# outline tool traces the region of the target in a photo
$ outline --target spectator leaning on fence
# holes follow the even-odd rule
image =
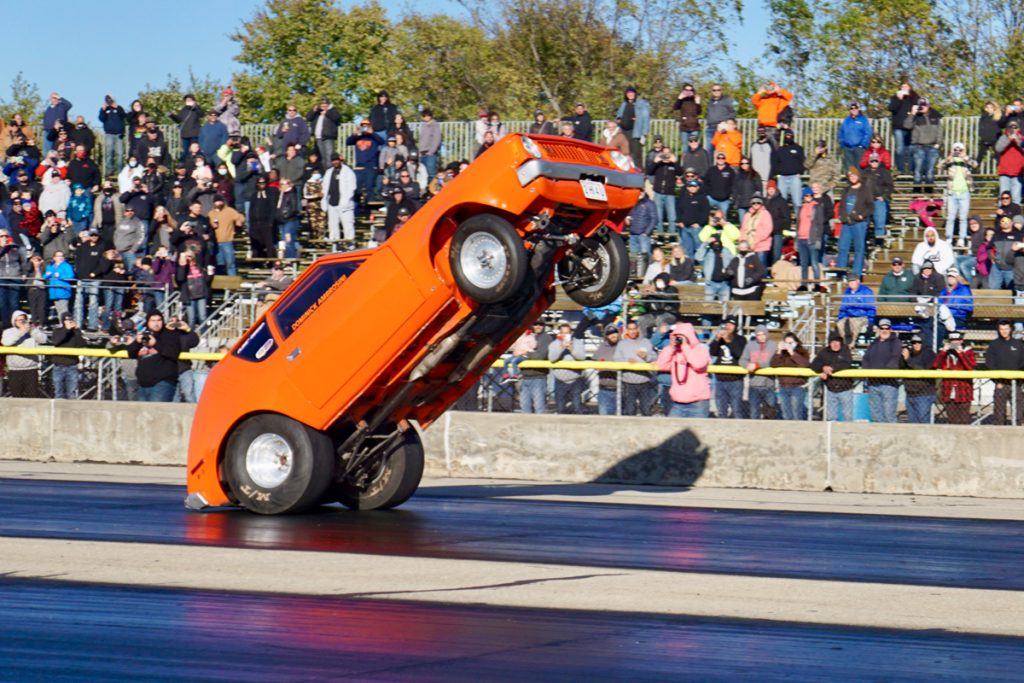
[[[763,418],[768,419],[775,419],[777,406],[774,377],[753,374],[759,369],[770,367],[777,350],[777,343],[768,339],[768,328],[764,325],[757,325],[753,338],[746,343],[739,363],[752,375],[748,379],[748,418],[753,419]]]
[[[708,347],[710,355],[716,365],[738,367],[747,342],[743,336],[737,333],[737,321],[733,318],[727,318],[716,332],[715,337]],[[717,417],[738,419],[743,417],[742,396],[744,383],[742,374],[718,373],[715,377],[715,401]]]
[[[906,414],[909,422],[922,424],[931,422],[932,410],[936,395],[936,381],[932,379],[924,379],[908,378],[903,381],[906,394]],[[930,370],[934,368],[935,354],[928,345],[924,345],[923,335],[915,334],[911,337],[910,343],[901,348],[901,368],[913,370]]]
[[[78,398],[79,372],[78,365],[80,356],[72,356],[58,355],[51,358],[52,366],[53,398],[74,400]],[[60,317],[60,327],[54,330],[52,338],[52,345],[57,348],[85,348],[87,345],[71,314],[63,313]]]
[[[12,397],[19,398],[37,398],[41,396],[38,378],[39,362],[38,356],[22,355],[8,355],[6,358],[8,387]],[[45,333],[36,325],[31,323],[28,314],[20,310],[16,310],[11,315],[11,327],[3,331],[0,345],[7,347],[35,348],[46,344],[47,339]]]
[[[973,399],[973,379],[944,379],[941,383],[941,399],[946,411],[947,421],[951,424],[969,424],[971,420],[971,406]],[[952,331],[945,346],[938,352],[933,365],[936,369],[957,371],[974,370],[977,364],[974,350],[965,345],[962,331]]]
[[[807,420],[807,392],[806,385],[807,381],[806,377],[779,376],[777,380],[779,385],[778,394],[779,403],[783,420]],[[771,368],[785,368],[804,369],[810,367],[810,360],[809,353],[794,333],[787,332],[771,360]]]
[[[841,419],[845,421],[853,421],[853,379],[834,377],[835,373],[852,368],[852,362],[850,351],[839,334],[832,333],[829,337],[826,347],[822,349],[811,363],[811,369],[819,375],[827,390],[825,409],[825,420]]]
[[[556,368],[551,371],[554,381],[555,412],[559,414],[582,414],[583,373],[579,370]],[[548,349],[548,360],[555,363],[562,361],[583,361],[586,357],[582,336],[573,336],[572,327],[568,322],[563,321],[558,324],[558,332]]]
[[[650,416],[656,395],[652,374],[645,371],[623,371],[621,375],[622,393],[622,415],[634,415],[638,413],[645,416]],[[632,320],[627,323],[624,334],[616,346],[614,357],[615,362],[635,364],[650,363],[654,361],[654,352],[649,339],[643,336],[638,322]]]
[[[690,323],[676,323],[671,329],[668,344],[662,348],[656,360],[658,369],[670,374],[671,384],[669,388],[671,403],[668,413],[669,417],[707,417],[709,413],[710,385],[707,372],[711,357]]]
[[[600,370],[598,374],[598,409],[600,415],[616,415],[619,411],[618,373],[611,370]],[[619,328],[613,324],[608,324],[603,331],[604,337],[602,343],[598,346],[593,355],[593,361],[612,362],[615,358],[615,351],[621,337]]]
[[[868,347],[863,356],[861,364],[862,368],[876,370],[899,370],[901,365],[901,344],[897,334],[893,332],[889,318],[883,318],[878,321],[878,331],[877,336]],[[898,379],[888,378],[871,378],[868,383],[869,408],[872,422],[897,422],[897,398],[900,383]]]
[[[997,325],[998,337],[989,344],[985,354],[985,362],[987,369],[997,371],[1010,371],[1017,372],[1024,371],[1024,341],[1013,337],[1013,326],[1009,320],[1000,320]],[[1014,402],[1016,404],[1015,425],[1024,425],[1024,380],[1017,379],[1015,383],[1009,380],[996,379],[993,395],[993,423],[999,425],[1008,424],[1008,414],[1013,415]],[[1015,384],[1016,391],[1012,390]]]

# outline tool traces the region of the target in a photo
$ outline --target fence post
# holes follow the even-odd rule
[[[1017,379],[1011,379],[1011,396],[1012,424],[1014,426],[1018,426],[1017,412],[1018,408],[1017,383]]]
[[[933,301],[932,316],[932,351],[937,352],[938,311],[938,305],[937,301]]]
[[[828,422],[828,399],[829,391],[826,383],[823,380],[822,385],[823,390],[822,393],[822,404],[823,422]]]
[[[616,416],[622,416],[622,392],[621,371],[616,371]]]

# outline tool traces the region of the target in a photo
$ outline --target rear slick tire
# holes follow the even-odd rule
[[[318,502],[331,483],[334,464],[333,444],[327,435],[283,415],[268,413],[250,417],[238,425],[229,436],[226,447],[223,468],[228,487],[235,499],[245,508],[258,514],[273,515],[297,513],[310,508]]]
[[[420,437],[414,428],[409,428],[402,436],[389,452],[383,456],[380,467],[372,481],[363,490],[345,482],[334,484],[331,497],[350,509],[363,511],[387,509],[399,506],[411,497],[418,487],[422,476],[424,465],[424,451]]]

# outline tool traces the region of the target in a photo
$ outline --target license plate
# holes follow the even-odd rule
[[[585,198],[598,201],[607,201],[607,195],[605,185],[598,181],[586,179],[581,179],[580,182]]]

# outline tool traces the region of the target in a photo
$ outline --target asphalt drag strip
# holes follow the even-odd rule
[[[212,680],[283,681],[453,681],[683,680],[1018,681],[1024,659],[1021,640],[1016,638],[714,618],[424,603],[161,588],[122,587],[0,579],[0,679],[7,681]]]

